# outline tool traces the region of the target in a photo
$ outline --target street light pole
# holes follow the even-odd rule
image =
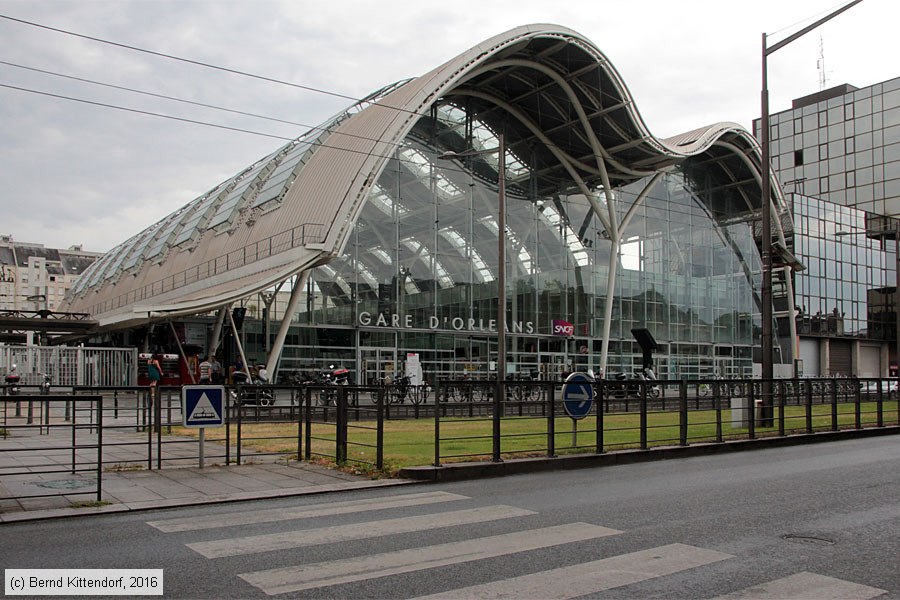
[[[499,132],[498,137],[499,156],[498,161],[498,305],[497,333],[498,349],[496,392],[494,396],[493,443],[493,452],[492,459],[495,463],[500,461],[500,419],[504,394],[504,382],[506,374],[506,251],[506,223],[505,156],[506,152],[504,135]]]
[[[449,151],[442,154],[437,158],[450,159],[498,153],[498,267],[497,271],[498,293],[497,315],[496,319],[498,352],[496,365],[497,373],[494,392],[492,434],[493,439],[492,458],[493,462],[501,462],[501,449],[500,445],[502,405],[504,394],[504,383],[506,372],[506,219],[506,173],[505,162],[506,149],[504,133],[497,133],[498,147],[494,149],[462,152],[458,153]]]
[[[768,46],[766,33],[762,33],[762,52],[761,57],[762,71],[761,114],[759,138],[761,147],[761,217],[762,221],[761,234],[762,265],[763,273],[761,295],[762,308],[761,359],[763,395],[762,425],[774,419],[774,408],[771,395],[771,382],[774,376],[773,361],[772,261],[771,214],[771,180],[769,134],[769,102],[767,82],[767,57],[771,54],[813,30],[863,0],[853,0],[847,4],[772,46]]]

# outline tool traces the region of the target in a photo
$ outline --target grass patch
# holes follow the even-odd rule
[[[142,463],[116,463],[104,467],[104,472],[120,472],[139,471],[146,469]]]

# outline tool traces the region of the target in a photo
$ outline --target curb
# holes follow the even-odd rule
[[[417,481],[446,482],[560,470],[602,467],[702,456],[759,449],[774,448],[834,441],[900,434],[900,425],[887,427],[796,435],[784,437],[771,437],[679,446],[658,447],[645,450],[623,450],[600,454],[582,454],[550,457],[515,459],[499,462],[484,462],[450,463],[439,466],[423,466],[400,469],[399,477]]]
[[[153,500],[111,504],[106,506],[75,508],[71,507],[0,514],[0,526],[7,524],[44,520],[102,515],[113,513],[123,513],[214,504],[221,504],[254,500],[271,499],[313,495],[415,484],[420,482],[409,479],[384,479],[327,485],[286,488],[256,492],[245,492],[193,498]]]
[[[0,525],[35,521],[206,505],[313,495],[433,482],[448,482],[561,470],[604,467],[762,449],[900,434],[900,425],[887,427],[796,435],[784,437],[771,437],[679,446],[658,447],[645,450],[623,450],[600,454],[584,454],[535,458],[513,459],[497,463],[487,462],[451,463],[437,467],[433,466],[408,467],[400,470],[399,479],[386,479],[348,482],[328,485],[287,488],[256,492],[243,492],[194,498],[140,501],[112,504],[106,506],[75,508],[71,507],[0,514]]]

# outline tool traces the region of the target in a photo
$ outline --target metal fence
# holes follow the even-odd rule
[[[583,452],[596,453],[626,449],[648,449],[658,446],[685,446],[696,443],[722,443],[733,440],[900,425],[900,408],[896,379],[819,378],[769,381],[736,379],[650,381],[646,380],[603,380],[592,383],[593,408],[579,419],[567,416],[563,384],[559,382],[505,381],[500,403],[494,401],[496,382],[448,381],[440,383],[434,409],[434,466],[447,462],[541,456]]]
[[[102,495],[104,431],[103,412],[100,408],[102,397],[97,395],[79,397],[77,405],[71,396],[40,395],[0,396],[0,410],[2,414],[2,439],[13,438],[15,443],[4,443],[1,448],[0,479],[15,499],[38,498],[53,496],[69,496],[90,495],[101,501]],[[60,413],[64,411],[69,415],[67,422],[52,418],[51,413]],[[23,477],[36,478],[35,485],[18,485]],[[67,474],[71,479],[59,480],[58,474]]]
[[[15,364],[23,385],[39,385],[45,375],[50,377],[51,386],[96,386],[100,387],[117,386],[133,386],[137,384],[137,372],[138,354],[135,348],[103,348],[48,346],[10,346],[0,345],[0,375],[6,375]]]
[[[223,428],[207,428],[205,460],[224,465],[271,460],[303,460],[353,464],[368,469],[384,469],[388,461],[440,465],[448,462],[515,458],[675,446],[864,428],[900,425],[897,380],[807,379],[764,382],[745,380],[654,381],[600,381],[590,384],[595,400],[579,421],[567,416],[567,398],[561,382],[531,381],[504,381],[498,403],[496,381],[440,381],[435,389],[418,389],[418,395],[401,397],[391,386],[235,386],[226,388],[227,408]],[[68,394],[39,395],[39,387],[22,385],[19,396],[0,395],[0,482],[23,473],[68,472],[89,483],[79,492],[50,490],[47,494],[99,493],[103,471],[197,466],[199,453],[196,430],[182,430],[181,387],[161,387],[153,397],[149,388],[128,386],[77,386]]]

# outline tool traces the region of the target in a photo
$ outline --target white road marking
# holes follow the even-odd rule
[[[198,530],[299,519],[346,514],[461,500],[469,498],[465,496],[443,492],[427,492],[423,493],[409,494],[381,498],[325,503],[301,507],[230,513],[218,513],[192,517],[153,521],[147,523],[165,533]]]
[[[729,594],[721,596],[713,600],[780,600],[788,598],[792,600],[867,600],[887,593],[888,591],[835,578],[807,572],[802,572],[787,577],[767,582]]]
[[[405,533],[431,530],[446,527],[534,515],[533,511],[502,505],[484,507],[439,513],[310,529],[192,543],[186,545],[207,558],[215,558],[256,553],[355,540]]]
[[[415,571],[436,567],[467,562],[619,534],[621,531],[586,523],[572,523],[565,525],[529,530],[494,536],[410,549],[370,556],[355,557],[347,559],[240,574],[241,578],[269,595],[279,594]]]
[[[620,587],[729,559],[732,555],[681,544],[673,544],[655,548],[512,578],[448,591],[419,598],[418,600],[455,599],[546,598],[567,599]]]

